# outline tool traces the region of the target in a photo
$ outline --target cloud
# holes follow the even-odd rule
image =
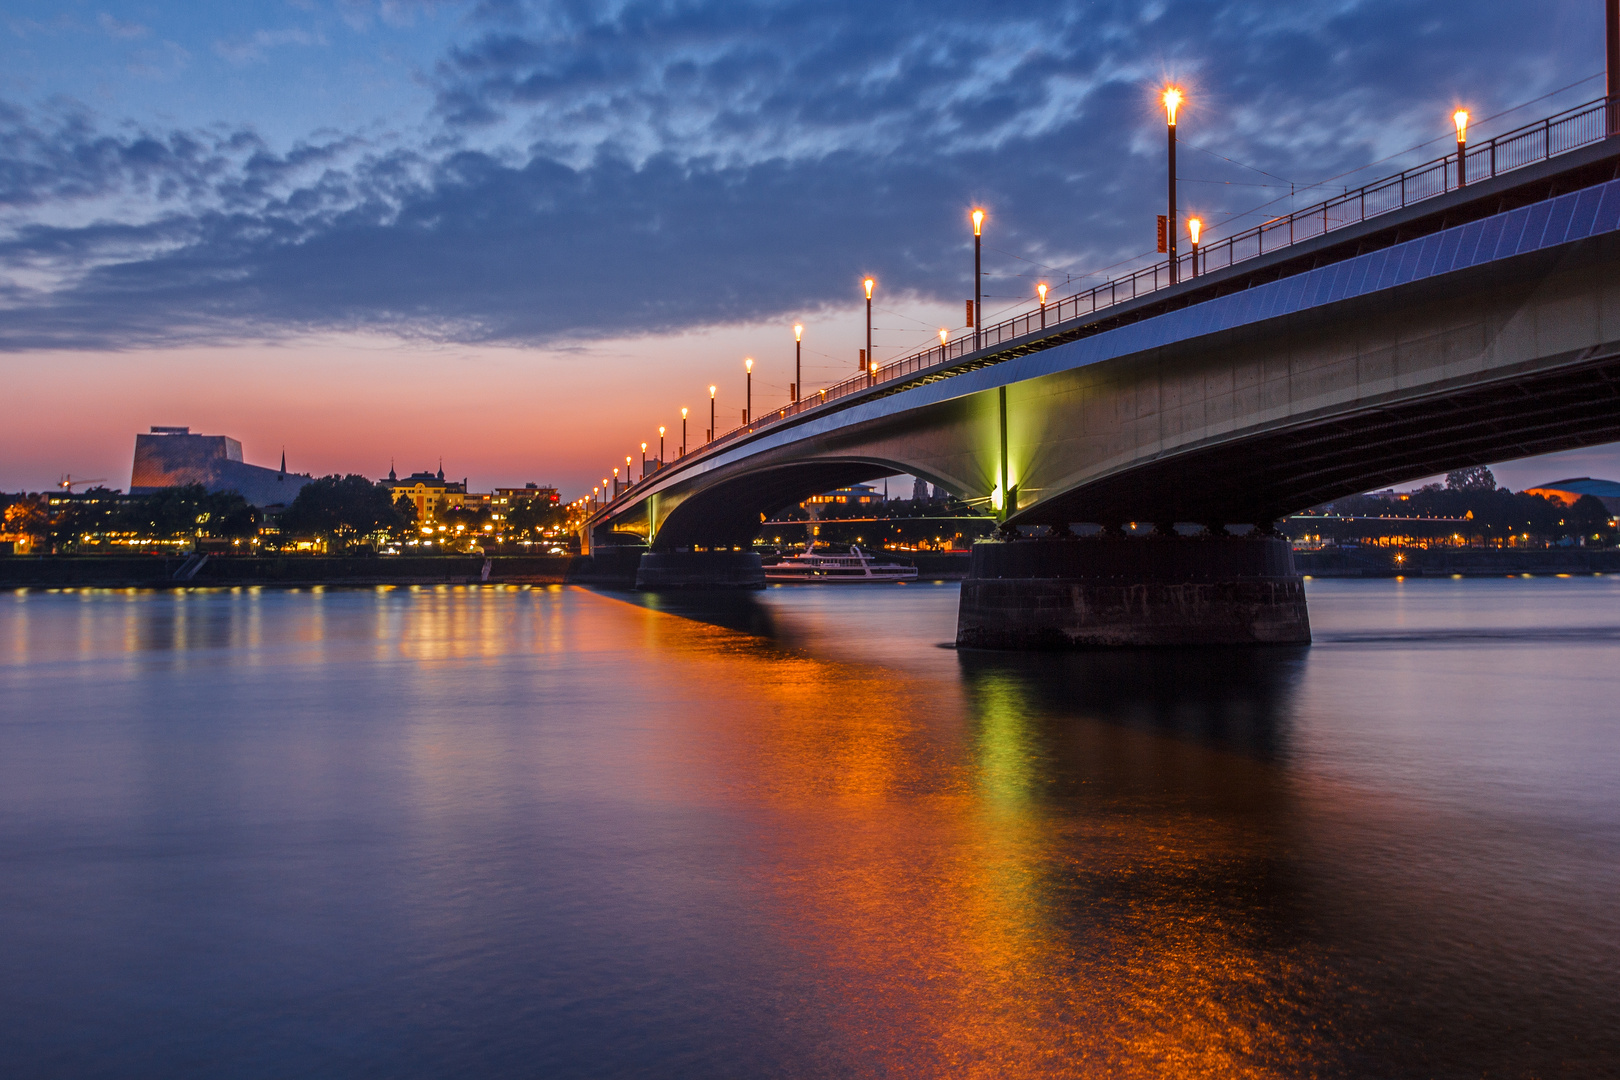
[[[1162,179],[1162,131],[1150,90],[1171,73],[1190,86],[1182,139],[1217,153],[1185,155],[1186,196],[1212,223],[1278,196],[1275,189],[1193,184],[1197,179],[1273,183],[1226,157],[1302,183],[1336,175],[1439,133],[1460,94],[1483,114],[1587,75],[1564,50],[1592,18],[1571,0],[1528,20],[1516,4],[1480,4],[1450,19],[1396,0],[1297,5],[1179,0],[1055,5],[762,3],[625,0],[615,5],[483,3],[431,74],[436,120],[412,147],[338,136],[273,151],[248,130],[107,132],[87,113],[36,114],[0,107],[0,208],[12,208],[0,241],[0,348],[120,348],[358,329],[445,341],[546,343],[775,317],[852,299],[860,273],[877,273],[886,293],[955,300],[969,291],[964,212],[976,200],[991,206],[992,295],[1027,296],[1037,274],[1050,280],[1128,259],[1149,247]],[[319,41],[254,35],[231,55],[246,64],[277,45]],[[145,210],[85,215],[119,201]]]
[[[149,28],[138,23],[122,21],[104,12],[98,15],[97,23],[105,33],[112,37],[120,39],[137,39],[147,37],[150,33]]]
[[[256,30],[249,36],[214,41],[213,48],[217,55],[231,63],[242,66],[266,61],[270,50],[287,46],[323,46],[328,43],[319,32],[291,28],[278,30]]]

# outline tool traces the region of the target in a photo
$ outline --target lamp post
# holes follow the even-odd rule
[[[866,362],[863,366],[867,368],[869,385],[873,383],[876,366],[872,346],[872,300],[875,281],[870,275],[863,280],[866,300],[866,347],[865,354]]]
[[[981,254],[982,234],[982,224],[986,213],[980,208],[975,208],[971,213],[974,235],[974,262],[975,292],[973,314],[974,349],[978,350],[982,345],[980,326],[982,322]]]
[[[599,501],[597,495],[599,489],[593,485],[591,499],[592,506],[596,505]]]
[[[744,426],[751,422],[751,377],[753,362],[753,358],[745,358],[746,385],[745,398],[745,408],[743,416]]]
[[[709,388],[711,399],[711,422],[709,430],[708,441],[712,441],[715,437],[715,425],[716,421],[715,412],[715,408],[716,386],[712,385]]]
[[[800,400],[802,393],[802,335],[804,327],[800,324],[795,324],[793,328],[796,346],[795,375],[795,380],[790,398],[795,403]]]
[[[679,455],[684,458],[687,446],[687,426],[688,408],[684,407],[681,409],[682,425],[682,432]]]
[[[645,441],[640,444],[641,450],[641,477],[645,480],[646,472],[646,453],[648,445]]]
[[[1191,245],[1191,277],[1197,277],[1199,272],[1198,254],[1201,232],[1203,225],[1201,219],[1192,216],[1188,223]]]
[[[658,430],[659,434],[659,455],[657,459],[657,469],[661,470],[663,468],[665,459],[665,427],[661,425]]]
[[[1459,110],[1454,113],[1453,119],[1457,130],[1457,181],[1459,189],[1467,184],[1466,168],[1466,135],[1469,118],[1468,112],[1464,110]]]
[[[1173,86],[1163,92],[1162,98],[1167,117],[1168,177],[1167,248],[1170,285],[1178,281],[1177,248],[1176,131],[1177,111],[1183,99],[1181,91]]]
[[[620,493],[619,474],[619,468],[613,467],[613,493],[615,500]],[[627,464],[628,466],[628,457]]]
[[[1045,283],[1038,283],[1036,289],[1039,298],[1040,310],[1040,325],[1043,330],[1046,328],[1046,310],[1048,287]]]

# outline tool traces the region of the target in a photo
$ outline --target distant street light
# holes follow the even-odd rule
[[[1466,172],[1466,138],[1469,115],[1466,110],[1459,110],[1454,113],[1453,119],[1457,130],[1457,177],[1458,187],[1465,186],[1467,181]]]
[[[646,472],[646,452],[649,445],[645,442],[640,443],[642,460],[641,467],[641,477],[645,480]]]
[[[795,379],[789,398],[794,402],[799,401],[803,391],[802,376],[802,335],[804,328],[800,323],[793,326],[796,346]]]
[[[872,277],[866,277],[863,282],[866,300],[866,347],[865,354],[868,370],[869,386],[874,381],[876,366],[872,345],[872,300],[875,281]]]
[[[982,263],[981,259],[982,223],[985,217],[985,210],[976,207],[971,214],[974,233],[974,253],[975,296],[972,317],[975,351],[982,347],[981,329],[982,315]]]
[[[715,425],[716,421],[715,414],[715,408],[716,386],[712,385],[708,388],[711,396],[711,422],[707,441],[712,441],[715,437]]]
[[[1040,324],[1043,331],[1046,327],[1046,310],[1048,287],[1045,283],[1039,283],[1036,287],[1039,299],[1040,309]]]
[[[657,469],[662,470],[665,460],[665,427],[661,425],[658,429],[659,437],[659,454],[657,460]]]
[[[688,408],[684,407],[681,409],[682,425],[682,433],[680,447],[680,456],[684,458],[687,447],[687,426]]]
[[[1201,219],[1194,217],[1189,219],[1188,224],[1192,250],[1191,257],[1191,276],[1195,277],[1199,274],[1198,254],[1201,232],[1203,225]]]
[[[753,362],[753,358],[745,358],[746,385],[745,406],[743,420],[745,427],[751,420],[751,377]]]
[[[1178,281],[1177,253],[1178,248],[1177,237],[1176,146],[1177,111],[1184,98],[1179,88],[1167,87],[1163,93],[1162,98],[1167,116],[1168,150],[1168,206],[1166,235],[1170,285]]]

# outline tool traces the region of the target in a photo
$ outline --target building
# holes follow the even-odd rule
[[[852,485],[811,497],[800,505],[805,506],[827,504],[872,504],[885,502],[885,498],[882,492],[870,485]]]
[[[153,426],[148,434],[136,435],[130,495],[151,494],[166,488],[200,483],[209,493],[238,492],[249,504],[273,514],[291,504],[298,491],[313,478],[307,474],[287,473],[284,452],[280,470],[244,463],[240,441],[227,436],[191,434],[188,427]]]
[[[437,473],[424,471],[415,473],[403,479],[398,478],[392,465],[386,480],[380,481],[381,486],[387,488],[396,501],[402,496],[410,499],[415,505],[419,523],[424,525],[436,522],[442,513],[454,507],[467,505],[466,482],[445,481],[442,463]]]
[[[537,500],[550,505],[557,505],[560,501],[559,491],[554,487],[543,487],[531,482],[521,488],[503,487],[495,488],[493,494],[493,505],[501,507],[514,506],[521,502]]]
[[[1620,483],[1607,480],[1579,477],[1552,482],[1527,489],[1526,494],[1538,495],[1571,505],[1584,495],[1591,495],[1599,499],[1611,515],[1620,514]]]

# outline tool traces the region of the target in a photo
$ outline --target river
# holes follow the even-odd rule
[[[0,1058],[15,1077],[545,1076],[1526,1077],[1616,1075],[1620,1058],[1620,577],[1308,582],[1316,644],[1308,648],[1062,655],[968,653],[952,649],[957,587],[780,588],[741,597],[650,597],[569,587],[0,593]]]

